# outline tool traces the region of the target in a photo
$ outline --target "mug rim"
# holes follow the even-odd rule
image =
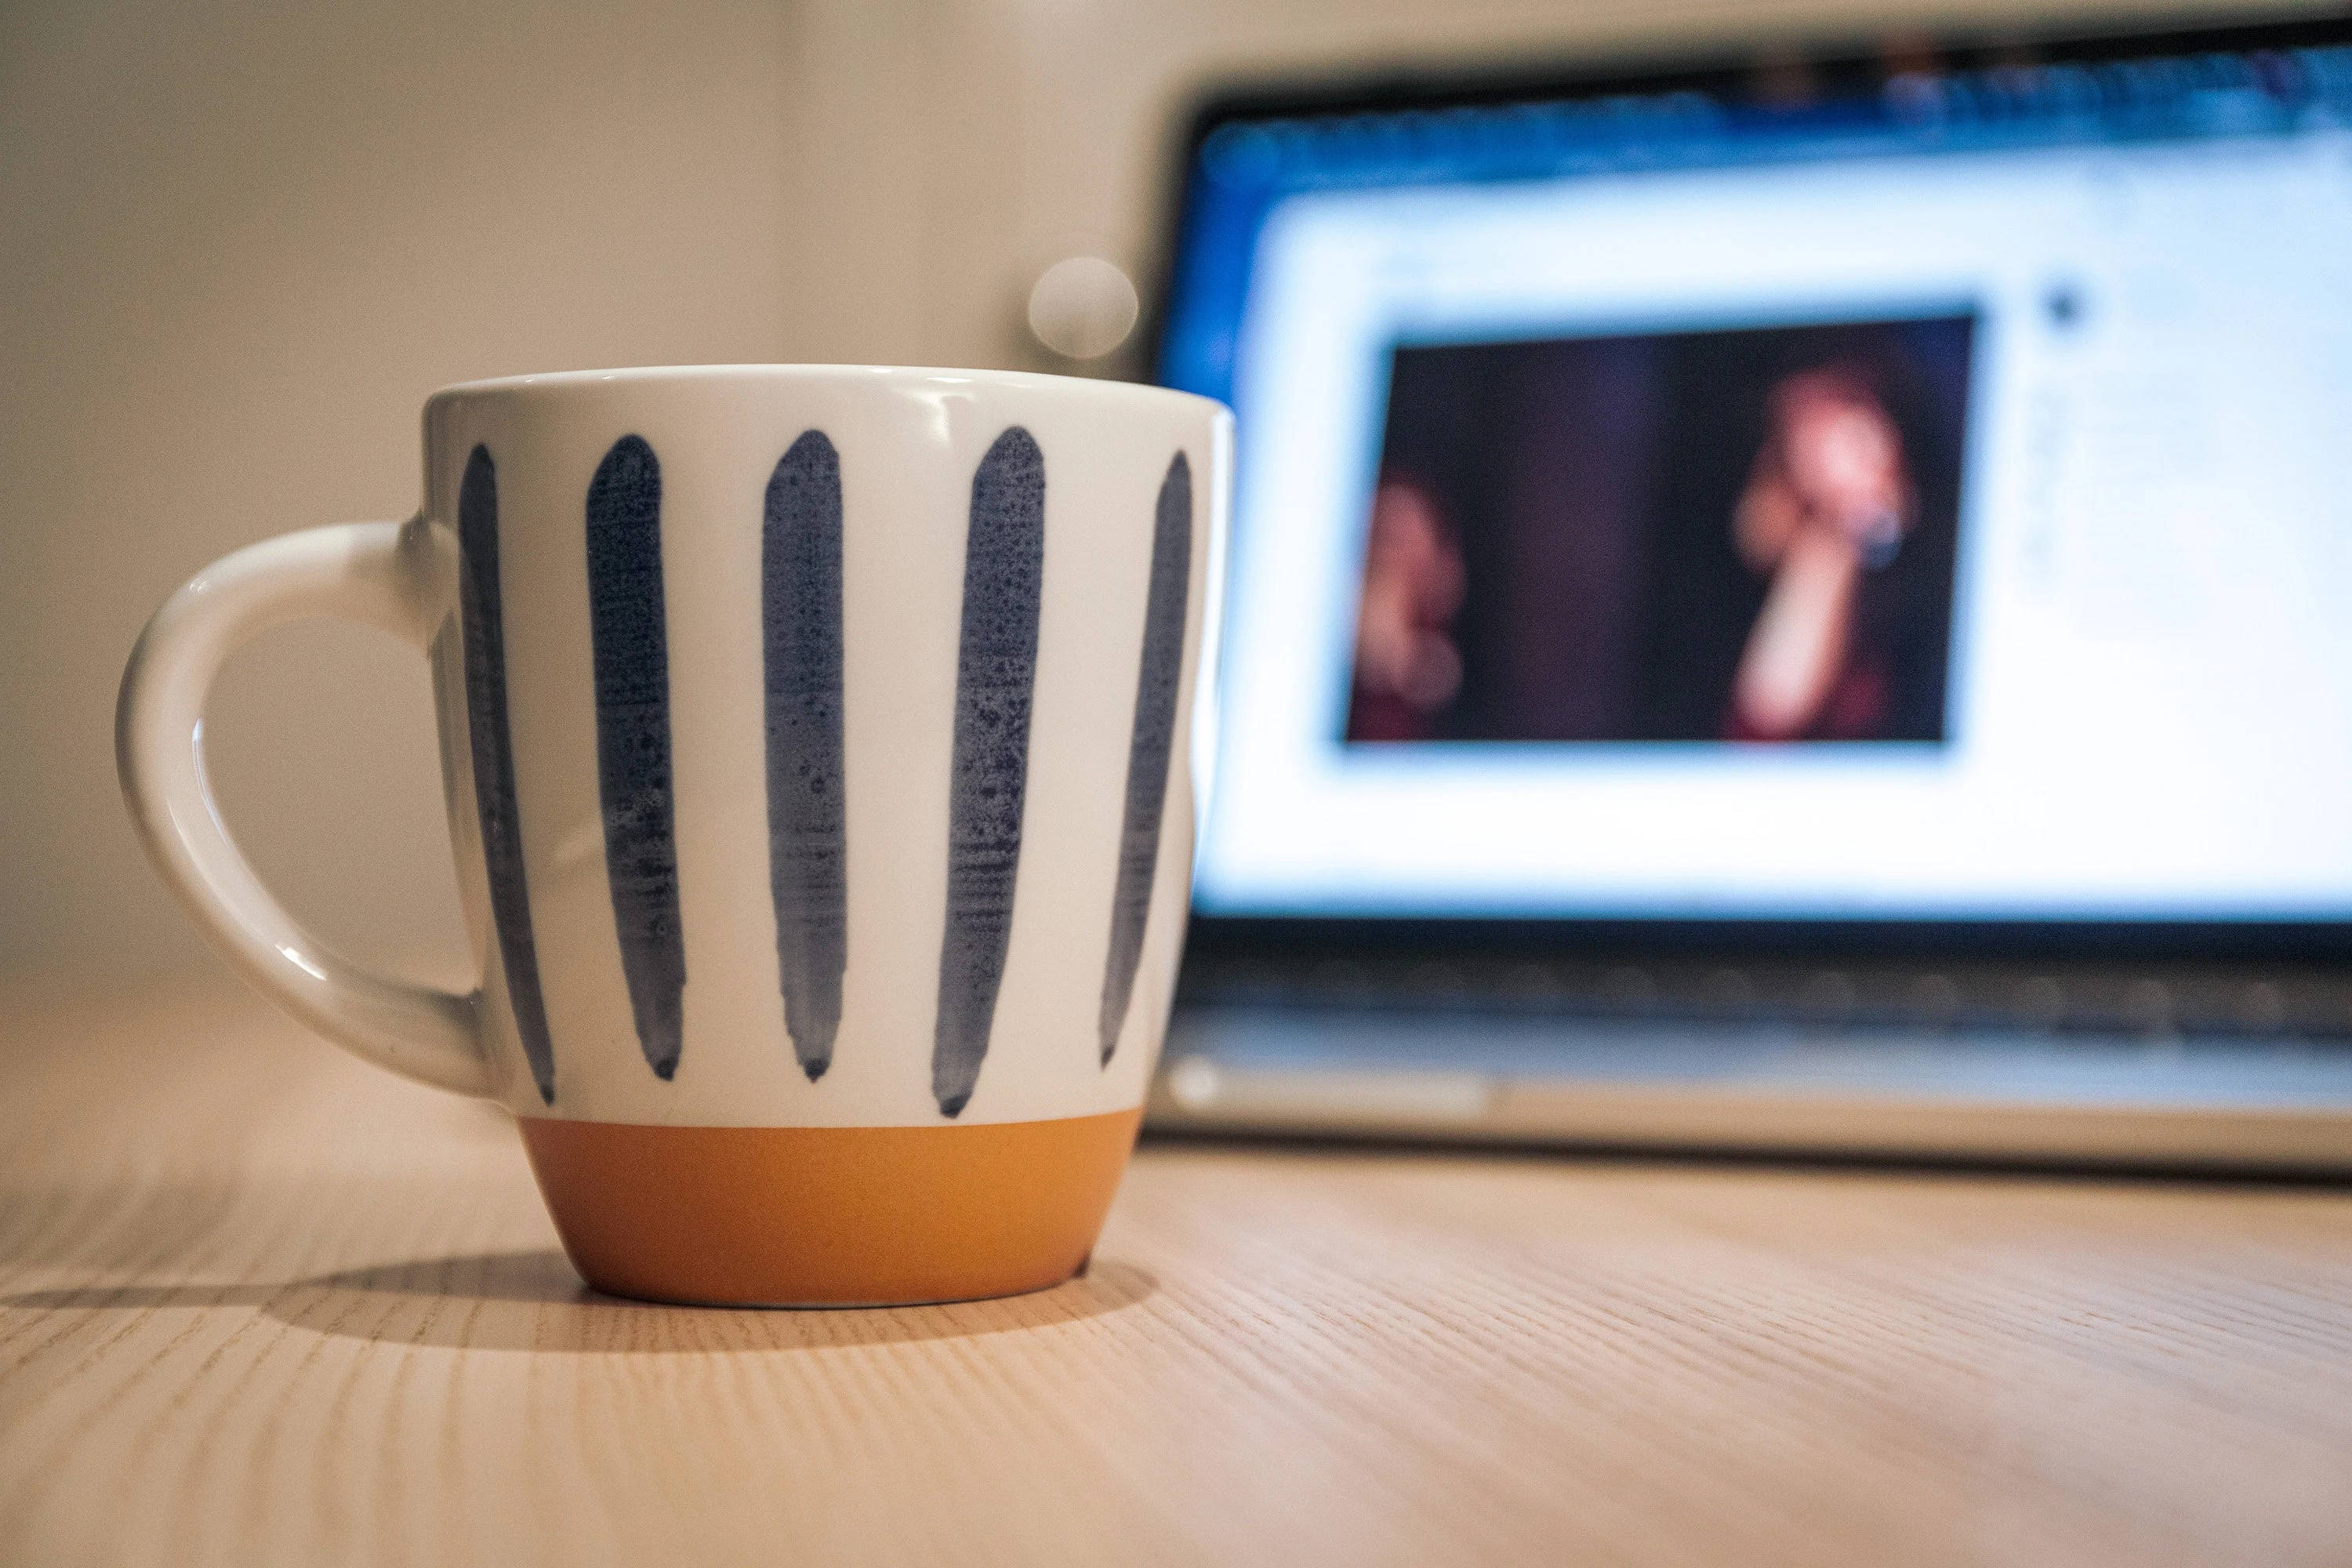
[[[462,382],[443,386],[425,399],[428,406],[460,396],[565,391],[608,385],[781,381],[858,383],[904,387],[929,384],[941,389],[982,387],[1013,390],[1060,392],[1114,400],[1179,400],[1221,413],[1232,412],[1222,401],[1179,389],[1139,383],[1013,370],[844,363],[756,363],[609,368],[529,374]]]

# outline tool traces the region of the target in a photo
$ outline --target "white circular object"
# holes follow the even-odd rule
[[[1090,256],[1073,256],[1053,264],[1038,277],[1028,300],[1027,318],[1034,335],[1051,352],[1071,361],[1089,361],[1107,355],[1126,341],[1139,318],[1139,303],[1137,290],[1125,272],[1110,261]]]
[[[1168,1087],[1171,1096],[1181,1107],[1192,1110],[1204,1110],[1216,1100],[1222,1089],[1221,1075],[1215,1064],[1204,1057],[1190,1056],[1176,1063],[1168,1073]]]

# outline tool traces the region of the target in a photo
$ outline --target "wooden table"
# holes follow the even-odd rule
[[[1031,1298],[942,1309],[797,1314],[657,1309],[588,1296],[561,1258],[503,1115],[370,1073],[223,985],[123,1002],[46,984],[0,994],[0,1563],[2352,1563],[2352,1196],[2340,1190],[1178,1145],[1141,1152],[1087,1279]]]

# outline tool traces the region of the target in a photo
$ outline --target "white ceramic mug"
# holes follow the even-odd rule
[[[1166,1019],[1187,905],[1193,821],[1189,723],[1229,481],[1230,416],[1207,399],[1132,385],[1002,373],[754,366],[538,375],[445,389],[425,409],[425,504],[412,521],[315,529],[244,549],[198,574],[154,616],[129,662],[118,715],[119,763],[131,810],[164,879],[243,974],[301,1020],[379,1066],[511,1108],[568,1251],[599,1287],[656,1299],[806,1303],[956,1299],[1049,1285],[1082,1265],[1123,1168]],[[449,822],[482,988],[460,996],[370,974],[327,952],[276,903],[224,831],[202,775],[199,721],[208,684],[232,648],[267,626],[305,615],[349,616],[391,630],[427,653],[436,685]]]

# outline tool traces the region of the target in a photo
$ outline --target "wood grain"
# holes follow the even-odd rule
[[[117,999],[49,984],[0,994],[0,1561],[11,1564],[541,1563],[2352,1563],[2352,1195],[2334,1190],[1160,1145],[1139,1156],[1087,1279],[1018,1300],[897,1311],[778,1313],[654,1309],[589,1296],[563,1263],[503,1116],[370,1073],[226,988]]]

